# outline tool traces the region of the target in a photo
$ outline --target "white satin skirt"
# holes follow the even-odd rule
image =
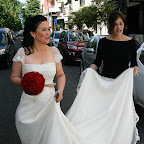
[[[135,111],[132,94],[133,84],[133,69],[130,68],[122,73],[120,76],[115,79],[111,79],[103,77],[99,75],[95,71],[89,68],[82,73],[79,84],[77,90],[77,95],[74,102],[69,110],[65,116],[61,110],[60,105],[55,102],[54,96],[55,92],[54,88],[45,87],[42,93],[34,97],[28,95],[23,92],[22,95],[21,100],[16,112],[16,124],[17,130],[21,140],[22,144],[135,144],[139,139],[138,132],[136,126],[137,120],[138,122],[138,117]]]

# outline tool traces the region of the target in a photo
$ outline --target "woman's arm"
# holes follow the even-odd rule
[[[11,77],[11,82],[16,85],[20,86],[21,82],[21,78],[20,78],[22,70],[22,63],[20,62],[13,62],[12,70]]]
[[[62,66],[61,61],[57,63],[56,64],[56,72],[57,82],[58,90],[55,95],[55,99],[56,98],[56,94],[59,93],[59,96],[56,100],[57,103],[63,99],[63,92],[65,85],[66,77],[65,79],[65,74],[64,74]]]

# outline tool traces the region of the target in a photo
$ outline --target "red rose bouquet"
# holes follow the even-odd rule
[[[42,92],[43,88],[44,88],[45,80],[42,74],[41,74],[37,72],[29,72],[25,74],[21,80],[21,86],[23,90],[24,90],[26,94],[31,95],[37,95]]]

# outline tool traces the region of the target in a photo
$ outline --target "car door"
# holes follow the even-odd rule
[[[84,53],[84,57],[83,61],[84,65],[85,68],[89,67],[94,61],[96,57],[96,53],[97,49],[98,41],[97,37],[94,37],[90,39],[90,40],[86,45],[84,49],[85,50]]]
[[[144,44],[139,58],[140,64],[138,61],[139,65],[139,67],[138,76],[137,74],[134,78],[134,98],[136,103],[144,107]]]

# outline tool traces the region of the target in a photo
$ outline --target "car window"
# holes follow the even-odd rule
[[[78,39],[78,33],[76,32],[70,32],[70,40],[75,41],[79,40]]]
[[[6,35],[5,33],[0,33],[0,44],[3,45],[7,44],[7,40]]]
[[[55,33],[54,37],[55,39],[59,39],[61,33]]]
[[[139,60],[140,60],[143,65],[144,65],[144,47],[143,50],[141,52]]]
[[[91,43],[91,49],[92,47],[95,51],[96,49],[97,43],[97,39],[94,39]]]
[[[84,32],[83,31],[83,35],[84,41],[88,41],[90,37],[89,34],[90,33]]]
[[[92,38],[87,42],[85,47],[87,48],[91,48],[91,45],[94,39],[95,38]]]
[[[78,36],[78,41],[83,41],[84,40],[83,33],[80,32]]]
[[[63,31],[60,36],[60,40],[62,37],[64,40],[65,41],[69,40],[68,39],[65,31]]]

